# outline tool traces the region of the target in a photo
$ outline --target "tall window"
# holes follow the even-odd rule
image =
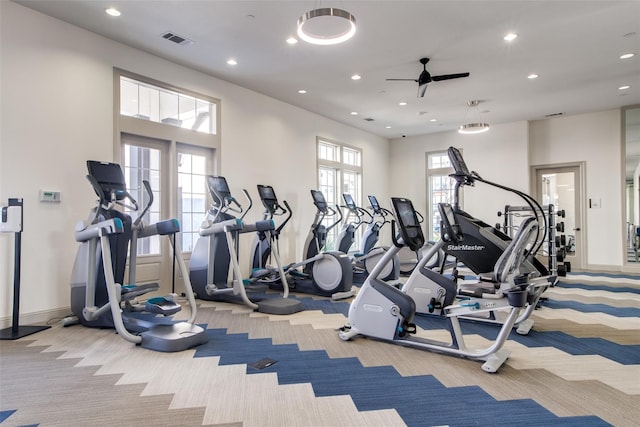
[[[439,240],[441,235],[440,224],[441,220],[438,208],[438,203],[453,203],[454,195],[455,180],[448,176],[454,173],[454,170],[450,163],[447,151],[443,152],[427,153],[427,164],[428,196],[430,225],[428,227],[430,240]]]
[[[142,180],[148,180],[153,190],[154,202],[150,212],[145,215],[145,222],[150,223],[169,218],[178,218],[181,229],[179,245],[184,252],[190,252],[194,247],[200,225],[206,215],[207,205],[207,194],[205,176],[217,170],[213,163],[220,161],[214,156],[220,145],[220,101],[216,99],[121,70],[116,69],[114,80],[116,100],[114,107],[119,115],[118,124],[121,144],[118,154],[126,171],[127,185],[140,204],[144,191]],[[163,249],[156,244],[150,243],[139,247],[138,254],[155,254]]]
[[[178,152],[178,210],[182,227],[182,250],[186,252],[191,252],[199,235],[199,228],[207,208],[207,194],[205,177],[206,173],[207,157],[203,154],[195,154],[190,152],[185,147],[185,152]]]
[[[318,171],[318,189],[322,191],[328,203],[333,206],[343,204],[342,193],[349,193],[354,199],[357,205],[361,206],[362,194],[361,184],[362,176],[362,151],[336,142],[318,138],[317,143]],[[330,230],[325,248],[329,250],[335,249],[335,244],[339,229],[339,225]],[[324,221],[327,226],[335,222],[337,218],[329,218]]]
[[[160,158],[160,150],[146,147],[124,144],[124,172],[127,185],[127,190],[138,203],[138,210],[134,211],[129,208],[125,208],[125,212],[132,216],[132,222],[137,220],[139,214],[143,212],[150,201],[150,196],[143,185],[143,181],[148,181],[152,190],[153,202],[142,219],[146,224],[157,223],[160,219],[160,208],[162,204],[161,197],[162,192],[160,176],[161,169]],[[155,255],[160,253],[159,236],[153,236],[142,239],[137,242],[137,255]]]

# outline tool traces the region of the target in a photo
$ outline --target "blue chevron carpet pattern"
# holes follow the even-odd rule
[[[306,311],[286,316],[269,316],[227,303],[200,302],[198,322],[207,328],[209,342],[189,351],[167,354],[136,348],[108,330],[58,327],[0,346],[0,426],[91,425],[343,426],[380,425],[389,426],[640,426],[640,278],[632,275],[571,273],[546,293],[539,309],[533,313],[534,329],[525,337],[512,332],[505,346],[512,354],[496,375],[483,372],[478,362],[362,338],[347,342],[338,339],[336,329],[346,324],[349,301],[338,301],[296,294]],[[487,343],[498,332],[495,326],[474,322],[462,322],[463,331],[470,344]],[[446,331],[445,319],[418,315],[415,322],[420,331],[440,338]]]

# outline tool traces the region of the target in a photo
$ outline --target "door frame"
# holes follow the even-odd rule
[[[140,147],[159,150],[160,154],[160,189],[152,189],[161,193],[159,210],[160,220],[170,218],[171,208],[171,183],[170,164],[172,157],[171,152],[171,141],[139,135],[135,135],[128,132],[121,132],[121,144],[129,144]],[[171,276],[173,264],[172,251],[169,240],[158,235],[160,254],[136,255],[136,261],[137,283],[158,283],[161,289],[160,294],[167,294],[171,289]],[[124,152],[121,145],[121,156],[117,161],[124,166]],[[137,201],[141,204],[140,209],[142,209],[142,201]],[[127,266],[131,260],[127,259]]]
[[[585,226],[587,209],[586,202],[586,162],[572,162],[568,163],[561,163],[534,165],[530,165],[530,192],[536,200],[540,202],[541,194],[539,194],[537,178],[539,173],[547,171],[550,173],[557,172],[563,172],[562,169],[577,169],[576,177],[578,182],[579,191],[575,191],[576,215],[575,223],[577,228],[580,227],[580,239],[576,239],[576,251],[580,251],[579,263],[575,264],[572,263],[572,269],[584,269],[588,268],[588,254],[587,235],[588,231]]]

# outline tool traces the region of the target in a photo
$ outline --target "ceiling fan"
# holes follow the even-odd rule
[[[426,65],[430,59],[428,58],[422,58],[418,61],[423,65],[423,70],[417,79],[397,79],[389,78],[385,80],[390,81],[413,81],[418,83],[418,97],[424,97],[428,84],[433,81],[439,81],[453,79],[457,78],[468,77],[471,73],[462,73],[432,76],[426,69]]]

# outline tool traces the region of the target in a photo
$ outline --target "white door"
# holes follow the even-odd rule
[[[153,203],[143,217],[144,224],[151,224],[169,218],[169,210],[166,190],[168,186],[167,173],[167,148],[169,142],[127,134],[122,134],[122,159],[121,163],[127,184],[127,189],[139,205],[139,211],[126,210],[134,222],[146,206],[150,199],[143,185],[144,180],[149,181],[153,194]],[[160,283],[160,294],[166,294],[171,291],[172,260],[170,243],[165,236],[152,236],[137,240],[137,256],[135,280],[137,284],[152,283]],[[129,278],[128,271],[125,280]]]
[[[570,262],[571,268],[576,269],[584,268],[584,262],[585,258],[583,221],[581,200],[583,200],[582,194],[581,165],[560,166],[536,167],[536,193],[538,202],[545,206],[553,204],[557,213],[563,214],[556,217],[556,232],[564,244],[565,262]]]

